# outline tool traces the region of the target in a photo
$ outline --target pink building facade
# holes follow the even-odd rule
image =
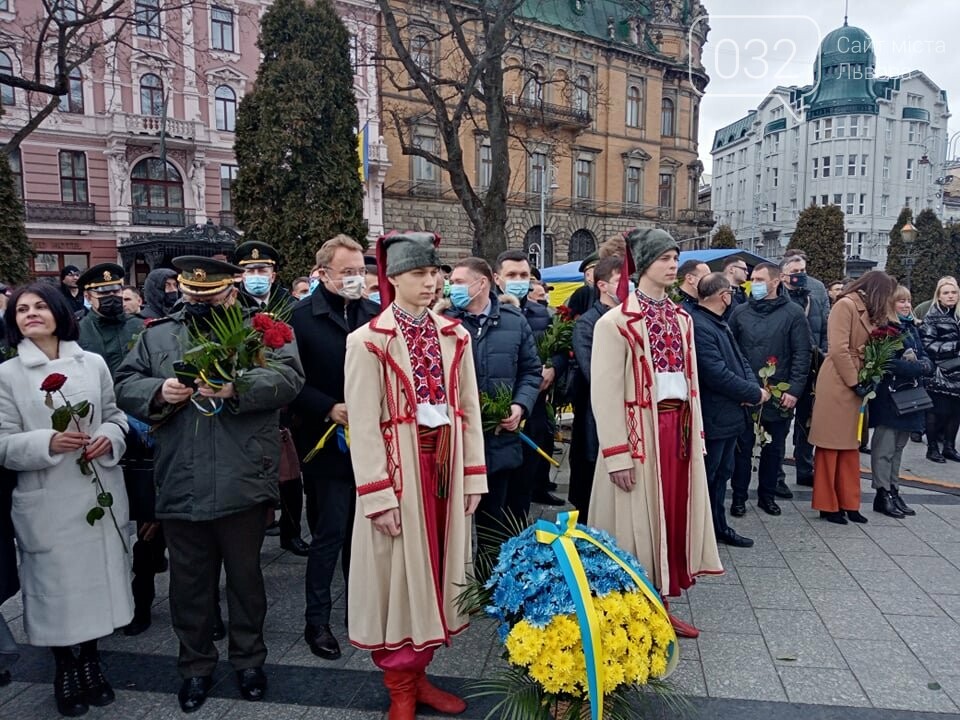
[[[144,12],[126,33],[127,42],[109,47],[80,68],[59,108],[28,136],[11,160],[25,208],[27,233],[37,253],[32,270],[39,276],[57,276],[66,263],[86,268],[98,262],[117,260],[121,246],[137,246],[150,239],[196,225],[234,227],[234,209],[230,188],[237,171],[233,150],[237,106],[241,98],[252,89],[260,59],[257,41],[260,18],[270,3],[218,0],[213,4],[199,4],[157,15]],[[365,60],[376,37],[375,2],[337,4],[353,37],[357,100],[367,141],[365,210],[372,234],[382,229],[382,184],[387,160],[379,139],[379,95],[375,68]],[[8,36],[25,38],[21,46],[0,47],[0,62],[21,75],[20,60],[31,57],[28,29],[44,9],[38,0],[0,0],[0,25]],[[46,100],[9,87],[1,87],[4,114],[0,119],[0,143],[22,127],[30,115],[30,103],[42,106]],[[167,263],[171,259],[152,251],[125,263],[137,284],[151,268]],[[137,0],[137,8],[160,1]],[[115,31],[107,20],[102,32]],[[47,69],[52,79],[54,60]]]

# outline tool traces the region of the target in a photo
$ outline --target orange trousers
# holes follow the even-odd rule
[[[828,512],[836,512],[840,510],[860,510],[860,461],[858,449],[846,450],[828,449],[817,447],[815,453],[812,504],[813,509]]]

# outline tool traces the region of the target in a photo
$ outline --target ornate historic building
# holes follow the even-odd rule
[[[946,93],[920,70],[897,77],[877,77],[873,41],[864,30],[844,24],[824,37],[814,69],[814,84],[803,87],[778,87],[743,118],[716,132],[712,148],[712,208],[719,223],[730,224],[743,248],[776,259],[789,244],[799,212],[811,204],[839,206],[845,215],[846,257],[866,266],[885,263],[888,235],[903,207],[910,207],[915,214],[926,207],[942,210],[941,195],[947,168],[949,112]]]
[[[66,263],[85,267],[98,262],[116,260],[121,246],[126,268],[140,281],[148,270],[169,260],[158,238],[175,232],[171,247],[179,247],[184,236],[208,237],[207,221],[228,229],[234,226],[231,186],[237,170],[232,148],[238,103],[255,81],[260,55],[256,45],[260,19],[269,4],[266,0],[219,0],[210,4],[189,4],[169,12],[156,13],[160,0],[137,0],[137,15],[123,41],[99,54],[76,71],[58,109],[28,136],[11,160],[25,208],[27,232],[37,252],[33,268],[38,275],[56,276]],[[337,0],[338,10],[351,33],[361,137],[360,148],[366,175],[365,213],[373,235],[382,231],[382,183],[387,164],[386,148],[380,142],[377,71],[366,59],[377,40],[377,12],[374,0]],[[45,10],[39,0],[2,2],[0,66],[13,74],[21,74],[21,61],[30,62],[32,26]],[[3,85],[0,142],[14,133],[45,100]],[[103,32],[113,33],[116,21],[106,21]],[[217,244],[231,235],[213,230]],[[55,67],[51,57],[48,72],[52,75]]]
[[[523,6],[535,15],[524,22],[521,39],[501,59],[507,69],[505,97],[511,132],[508,232],[510,246],[526,249],[535,265],[546,266],[583,258],[608,236],[639,225],[664,226],[680,239],[704,238],[713,223],[713,213],[698,208],[697,195],[702,166],[696,156],[700,100],[708,80],[699,59],[708,29],[704,8],[694,0],[590,0],[548,0]],[[444,171],[419,157],[404,156],[395,125],[385,121],[385,139],[393,164],[386,174],[384,220],[387,227],[436,230],[447,240],[440,249],[448,259],[471,253],[472,229]],[[455,62],[449,33],[436,30],[449,24],[436,4],[396,2],[398,16],[405,13],[405,32],[415,63],[440,64],[436,75],[455,76],[456,69],[442,66]],[[397,117],[413,144],[442,154],[440,133],[421,95],[383,85],[383,111]],[[490,180],[491,154],[487,132],[480,126],[461,131],[465,168],[473,186],[481,195]]]

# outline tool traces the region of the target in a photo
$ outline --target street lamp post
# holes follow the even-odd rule
[[[540,183],[541,187],[540,196],[540,238],[539,236],[541,264],[547,261],[545,249],[545,229],[546,215],[547,179],[548,175],[552,175],[550,171],[550,162],[546,160],[540,171]],[[559,187],[554,176],[550,185],[550,189],[551,193]]]
[[[906,276],[905,285],[909,290],[911,287],[911,279],[914,260],[912,252],[913,245],[918,236],[918,230],[909,221],[901,228],[901,237],[904,243],[904,253],[902,259],[903,265],[906,271]]]

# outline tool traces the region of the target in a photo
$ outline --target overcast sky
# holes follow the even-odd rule
[[[707,172],[711,172],[710,150],[715,131],[745,115],[777,85],[805,85],[813,82],[813,68],[821,38],[843,24],[845,0],[780,0],[764,3],[753,0],[705,0],[711,28],[702,58],[710,79],[702,105],[699,144],[701,157]],[[877,60],[876,75],[889,76],[920,70],[946,92],[953,113],[960,111],[960,3],[954,0],[849,0],[849,24],[864,29],[872,38]],[[960,122],[951,122],[950,131],[960,128]]]

